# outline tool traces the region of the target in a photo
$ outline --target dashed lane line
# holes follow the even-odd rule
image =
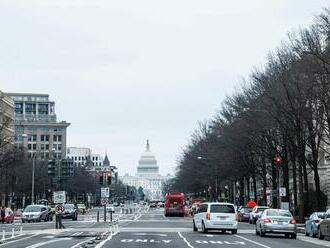
[[[239,235],[234,235],[234,236],[249,242],[265,248],[272,248],[268,246],[255,241],[249,239],[241,236]]]
[[[4,244],[0,244],[0,247],[3,246],[14,243],[24,240],[32,238],[39,235],[40,234],[35,234],[27,237],[25,237],[18,239],[6,242]]]
[[[73,238],[62,238],[60,239],[55,239],[43,242],[38,243],[30,246],[25,247],[27,248],[35,248],[46,245],[57,242],[65,240],[70,240]]]
[[[193,248],[194,248],[183,235],[179,232],[178,231],[178,236],[179,234],[180,238],[182,238],[185,243],[186,243],[188,247]]]

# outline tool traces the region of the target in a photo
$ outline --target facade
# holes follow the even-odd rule
[[[5,142],[6,144],[11,143],[13,143],[14,139],[15,130],[14,129],[15,107],[15,105],[13,100],[8,96],[2,92],[0,90],[0,138],[1,142]],[[0,144],[0,147],[3,147],[4,144]]]
[[[92,162],[94,166],[102,166],[103,162],[103,157],[101,155],[97,154],[92,154],[91,157]]]
[[[55,102],[49,100],[49,94],[43,94],[13,93],[6,93],[14,100],[15,106],[15,142],[18,147],[24,147],[28,152],[29,156],[32,156],[35,152],[40,159],[48,159],[55,156],[58,159],[62,159],[66,158],[66,146],[67,128],[70,124],[64,121],[58,122],[55,112]]]
[[[67,158],[71,159],[73,162],[75,166],[86,166],[87,161],[90,159],[91,155],[91,149],[89,148],[71,147],[68,147],[67,150]]]
[[[143,191],[147,199],[152,200],[159,200],[163,199],[162,188],[164,182],[170,178],[170,176],[163,176],[159,174],[159,167],[155,155],[151,152],[150,147],[149,141],[147,141],[146,149],[144,153],[143,152],[139,161],[138,160],[137,172],[135,176],[131,176],[127,174],[119,178],[125,184],[130,186],[134,186],[138,190],[141,186],[143,189]]]

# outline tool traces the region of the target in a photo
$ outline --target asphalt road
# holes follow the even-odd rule
[[[110,230],[109,222],[96,222],[94,218],[95,214],[98,210],[96,209],[86,215],[81,217],[76,221],[66,220],[64,224],[67,229],[59,230],[54,230],[54,223],[31,223],[23,225],[23,235],[5,241],[0,247],[18,248],[22,247],[29,248],[45,247],[49,248],[58,247],[65,248],[94,247],[99,248],[103,247],[108,248],[153,247],[170,248],[174,247],[191,248],[214,247],[279,248],[295,248],[293,247],[306,248],[330,247],[330,241],[321,241],[314,238],[298,235],[297,240],[287,239],[282,236],[270,235],[266,237],[255,236],[254,226],[247,223],[240,223],[237,236],[229,233],[224,234],[216,232],[211,232],[206,234],[199,232],[192,232],[192,218],[168,217],[164,217],[162,209],[141,209],[134,214],[121,214],[117,209],[114,218],[119,218],[119,233],[115,227]]]

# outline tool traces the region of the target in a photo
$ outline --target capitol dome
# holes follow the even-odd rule
[[[145,174],[154,173],[158,174],[159,170],[159,169],[155,155],[150,151],[150,147],[149,140],[147,140],[146,151],[143,153],[142,154],[138,163],[137,172],[139,174]]]

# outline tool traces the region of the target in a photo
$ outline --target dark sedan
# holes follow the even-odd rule
[[[73,204],[64,204],[64,212],[62,214],[62,218],[65,219],[73,219],[71,220],[76,221],[78,216],[78,211],[77,207]]]
[[[249,207],[243,207],[239,210],[238,215],[238,221],[241,222],[246,221],[248,222],[250,218],[250,213],[252,212],[253,208]]]

